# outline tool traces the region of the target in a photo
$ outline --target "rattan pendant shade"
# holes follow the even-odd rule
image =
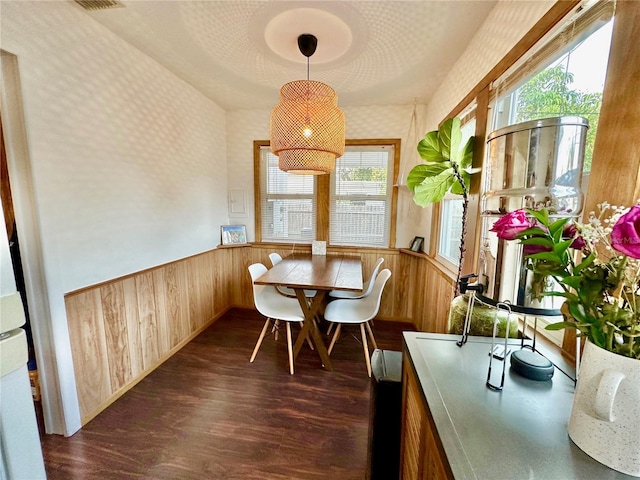
[[[335,168],[335,160],[344,154],[345,144],[345,118],[343,112],[338,108],[336,91],[324,83],[307,79],[290,82],[283,85],[280,91],[280,103],[272,110],[270,122],[270,146],[272,153],[279,157],[279,169],[290,173],[319,175],[332,172]],[[315,37],[306,34],[299,37],[298,42],[302,53],[308,58],[315,50],[315,43],[309,47],[300,41],[305,37],[313,37],[311,42],[315,42]]]
[[[335,170],[335,159],[343,155],[345,144],[345,120],[343,112],[337,107],[337,96],[334,90],[326,84],[316,81],[300,80],[287,83],[280,89],[280,102],[272,111],[270,125],[271,151],[279,157],[279,168],[284,171],[301,174],[325,174]]]

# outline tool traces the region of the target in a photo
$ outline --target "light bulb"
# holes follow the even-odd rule
[[[303,134],[305,138],[310,138],[313,132],[312,129],[308,126],[306,126],[303,130]]]

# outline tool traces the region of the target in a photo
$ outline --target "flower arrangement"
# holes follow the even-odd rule
[[[561,296],[565,298],[563,309],[565,321],[548,325],[546,329],[555,330],[573,328],[596,345],[619,355],[640,359],[640,204],[629,208],[612,206],[605,202],[598,205],[598,214],[590,211],[588,223],[580,224],[570,217],[560,218],[550,216],[547,210],[516,210],[505,215],[495,222],[491,230],[504,240],[518,240],[523,246],[523,254],[527,260],[527,266],[538,280],[532,287],[532,296]],[[559,285],[558,291],[549,291],[546,281],[551,278]]]

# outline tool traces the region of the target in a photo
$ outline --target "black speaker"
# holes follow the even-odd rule
[[[371,359],[372,368],[371,391],[368,442],[368,455],[366,480],[387,480],[399,478],[400,441],[401,433],[402,385],[402,352],[394,351],[375,349]]]
[[[533,380],[540,381],[546,381],[552,379],[554,372],[554,366],[547,358],[536,352],[526,349],[521,349],[513,352],[510,359],[511,369],[520,375]]]

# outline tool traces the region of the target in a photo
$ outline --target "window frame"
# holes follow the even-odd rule
[[[391,182],[390,203],[389,240],[388,246],[376,247],[359,247],[363,248],[395,248],[398,195],[398,177],[401,148],[401,140],[397,138],[387,138],[383,139],[346,139],[345,146],[393,146],[394,150],[393,159],[390,165],[393,169]],[[329,246],[333,246],[330,242],[330,208],[331,182],[330,175],[319,175],[314,178],[316,195],[316,219],[315,240],[326,241]],[[277,242],[269,240],[263,240],[262,229],[262,205],[261,201],[262,191],[260,157],[261,148],[271,145],[269,140],[254,140],[254,189],[255,235],[256,243],[294,243],[292,242]],[[346,246],[343,248],[353,248],[353,246]],[[334,245],[339,248],[343,245]]]

